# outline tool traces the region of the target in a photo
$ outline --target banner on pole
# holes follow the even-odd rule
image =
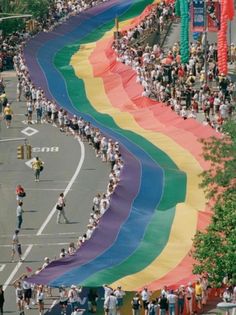
[[[208,1],[207,4],[207,21],[208,31],[211,32],[218,32],[220,29],[220,13],[221,15],[220,8],[220,3],[216,1]]]
[[[203,32],[204,30],[204,1],[200,0],[194,0],[192,1],[191,14],[191,28],[192,32]]]

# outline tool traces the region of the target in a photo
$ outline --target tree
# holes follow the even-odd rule
[[[50,8],[52,1],[50,0],[10,0],[12,1],[6,0],[0,0],[0,9],[1,13],[10,14],[32,14],[33,18],[35,19],[39,19],[41,20],[46,18]],[[18,31],[24,29],[25,25],[25,21],[21,19],[14,19],[10,20],[6,20],[1,23],[1,28],[3,32],[4,35],[10,34],[15,31]]]
[[[236,191],[236,126],[235,122],[231,121],[224,125],[224,136],[221,138],[213,138],[206,140],[202,140],[203,146],[203,155],[205,159],[211,163],[209,169],[201,174],[203,180],[201,186],[205,190],[207,198],[211,202],[213,213],[210,224],[205,231],[196,233],[193,244],[194,248],[192,255],[196,262],[193,268],[193,272],[197,274],[208,273],[210,281],[219,286],[226,275],[236,283]]]
[[[18,8],[17,6],[18,13],[27,14],[32,14],[34,18],[44,18],[47,16],[49,9],[51,0],[22,0],[20,1],[18,1]]]

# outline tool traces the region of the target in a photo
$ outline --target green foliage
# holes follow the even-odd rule
[[[203,146],[203,155],[206,161],[210,161],[210,169],[202,173],[202,182],[201,187],[204,188],[208,199],[212,199],[216,200],[222,197],[224,191],[229,189],[235,187],[236,159],[236,125],[234,121],[230,121],[229,123],[225,124],[223,128],[224,136],[221,138],[212,138],[209,140],[202,140]]]
[[[7,0],[0,0],[0,8],[2,13],[21,14],[32,14],[34,19],[42,19],[46,17],[51,3],[51,0],[11,0],[13,1]],[[5,35],[10,34],[15,31],[22,30],[25,26],[25,21],[22,19],[13,19],[11,20],[7,20],[1,23],[1,29],[3,30],[3,34]]]
[[[205,232],[197,232],[194,238],[194,248],[192,255],[196,261],[193,270],[194,273],[199,274],[207,272],[211,281],[214,285],[219,286],[226,275],[236,283],[236,192],[236,182],[235,178],[236,170],[236,125],[233,121],[224,125],[225,135],[220,139],[212,138],[209,140],[203,140],[203,155],[206,160],[210,162],[210,168],[201,175],[203,179],[201,186],[205,189],[207,196],[210,201],[214,200],[213,211],[211,222]]]
[[[48,12],[50,4],[50,0],[21,0],[17,2],[19,4],[17,8],[16,9],[18,13],[27,14],[32,14],[34,18],[42,18],[46,16]]]

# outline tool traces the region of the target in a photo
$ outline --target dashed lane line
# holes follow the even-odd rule
[[[85,157],[85,151],[84,144],[79,140],[78,140],[81,150],[81,155],[79,163],[75,172],[65,189],[64,191],[64,195],[66,196],[70,190],[77,177],[78,176],[83,164]],[[56,211],[56,203],[41,226],[36,234],[37,236],[42,235],[42,233],[45,228],[52,218]],[[5,291],[20,268],[22,264],[22,262],[18,262],[17,264],[4,284],[3,289]],[[33,247],[33,244],[30,244],[26,249],[22,257],[23,260],[25,260],[29,254]]]

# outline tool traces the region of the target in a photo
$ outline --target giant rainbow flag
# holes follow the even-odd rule
[[[24,50],[24,54],[33,82],[44,89],[48,98],[52,99],[73,114],[80,115],[102,130],[102,132],[120,143],[125,165],[120,182],[112,197],[110,208],[103,216],[99,225],[89,240],[72,256],[54,261],[40,273],[30,279],[35,282],[55,286],[77,284],[85,286],[100,286],[105,283],[114,286],[118,284],[128,291],[140,289],[145,285],[154,290],[166,285],[179,285],[193,279],[192,272],[192,259],[189,255],[192,245],[192,239],[197,229],[203,229],[209,221],[210,214],[207,210],[203,192],[199,187],[200,180],[199,175],[207,166],[201,155],[201,145],[198,140],[213,135],[214,131],[192,119],[182,120],[165,105],[141,96],[143,88],[136,83],[136,73],[127,66],[116,61],[116,56],[112,48],[114,19],[118,15],[122,28],[133,27],[149,12],[152,0],[111,0],[71,18],[51,32],[38,34],[28,42]]]

